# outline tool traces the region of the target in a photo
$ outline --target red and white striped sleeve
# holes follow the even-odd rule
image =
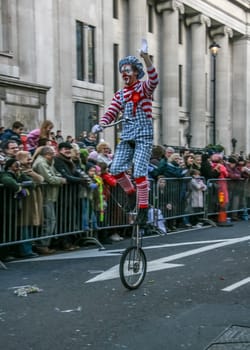
[[[103,116],[101,117],[100,122],[106,125],[109,124],[115,120],[120,112],[122,108],[122,104],[120,100],[120,91],[116,92],[107,110]]]

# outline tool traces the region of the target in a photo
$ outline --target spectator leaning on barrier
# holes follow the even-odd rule
[[[63,207],[63,212],[69,214],[65,217],[59,217],[60,224],[64,231],[66,230],[71,232],[77,229],[77,210],[79,202],[79,185],[88,187],[89,183],[89,177],[82,173],[77,170],[75,165],[72,159],[72,150],[73,146],[72,143],[67,142],[63,142],[58,145],[58,153],[55,158],[55,167],[58,172],[66,179],[68,184],[71,184],[71,186],[64,189],[71,192],[71,203],[68,203],[65,198],[66,192],[60,192],[61,197],[60,202]],[[74,237],[72,236],[64,240],[63,245],[65,249],[73,249],[77,247],[73,245]],[[69,218],[72,218],[70,223]]]
[[[49,146],[44,146],[40,151],[40,153],[36,159],[33,164],[33,170],[37,173],[43,176],[44,180],[46,183],[43,187],[43,212],[44,218],[42,230],[42,236],[50,236],[54,234],[56,229],[56,216],[55,207],[57,200],[58,202],[59,189],[61,185],[66,184],[67,180],[60,175],[54,167],[54,160],[55,152],[53,148]],[[39,241],[36,248],[40,254],[51,254],[55,252],[52,248],[50,250],[51,238],[46,238]]]
[[[161,175],[162,176],[166,178],[176,177],[179,178],[186,176],[188,169],[184,168],[181,168],[179,164],[180,156],[178,153],[173,153],[168,160],[165,158],[162,159],[159,164],[157,168],[152,172],[152,177],[153,175],[155,179],[156,178]]]
[[[167,161],[171,156],[174,152],[175,154],[175,149],[174,148],[169,146],[170,147],[166,147],[165,152],[165,157]]]
[[[16,156],[16,158],[20,163],[20,168],[23,174],[29,176],[32,180],[35,186],[30,189],[29,187],[30,195],[26,199],[23,204],[23,211],[22,209],[23,217],[23,221],[27,227],[29,237],[31,238],[33,234],[33,229],[36,228],[41,227],[43,222],[43,200],[41,188],[42,187],[38,186],[44,182],[43,176],[35,172],[32,168],[32,158],[30,152],[26,151],[19,151]]]
[[[244,179],[245,179],[244,184],[244,207],[248,209],[248,215],[250,214],[249,210],[250,206],[250,159],[246,159],[245,164],[245,166],[241,168],[241,172]]]
[[[33,186],[32,178],[28,176],[21,172],[20,164],[21,163],[14,158],[9,158],[6,162],[4,170],[1,174],[0,178],[0,182],[4,185],[9,192],[7,193],[6,198],[7,203],[5,203],[6,209],[5,207],[7,218],[11,218],[11,224],[5,227],[6,232],[5,233],[10,241],[23,240],[30,238],[27,223],[23,214],[27,214],[28,213],[23,211],[24,207],[24,203],[29,196]],[[32,243],[30,242],[16,244],[16,248],[14,253],[16,257],[23,258],[32,258],[38,256],[32,250]],[[25,184],[29,183],[30,188],[26,188]]]
[[[228,177],[231,181],[228,181],[228,187],[229,201],[227,210],[229,211],[233,211],[231,215],[232,221],[236,221],[240,220],[237,210],[239,209],[240,198],[242,198],[243,194],[243,182],[241,181],[242,177],[242,175],[241,171],[237,166],[237,159],[233,157],[229,157],[228,160],[225,165],[228,173]]]
[[[173,178],[182,178],[186,176],[188,169],[180,167],[179,163],[181,158],[178,153],[173,153],[168,160],[164,157],[160,162],[158,167],[152,172],[152,176],[157,177],[162,176],[165,178],[172,178],[171,180],[168,180],[167,184],[168,196],[169,200],[173,203],[173,208],[175,209],[175,213],[177,214],[184,202],[181,198],[183,194],[183,185],[181,182],[181,188],[179,182]],[[168,220],[168,225],[169,229],[176,230],[176,220]]]

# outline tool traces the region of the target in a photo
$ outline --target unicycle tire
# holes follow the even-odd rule
[[[146,274],[147,268],[147,263],[146,256],[142,248],[138,248],[137,246],[129,246],[123,253],[120,260],[119,270],[121,282],[127,289],[132,290],[137,289],[141,285],[144,280]]]

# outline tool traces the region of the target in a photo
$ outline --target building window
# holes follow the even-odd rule
[[[10,50],[10,46],[9,48],[10,42],[9,44],[10,34],[11,20],[9,12],[8,4],[8,0],[0,0],[0,52],[8,53]]]
[[[182,107],[183,105],[183,85],[182,87],[183,83],[183,66],[181,65],[179,65],[179,78],[178,76],[179,80],[179,107]]]
[[[153,6],[150,4],[148,4],[148,32],[153,33]]]
[[[95,28],[81,22],[77,21],[76,24],[76,34],[77,66],[77,80],[88,81],[94,83],[95,81]]]
[[[78,138],[84,134],[85,135],[89,132],[90,132],[92,128],[98,121],[98,111],[99,113],[98,105],[85,103],[81,102],[76,102],[75,105],[75,134],[76,138]]]
[[[113,47],[113,72],[114,91],[115,93],[119,88],[119,74],[118,69],[119,51],[119,46],[118,44],[114,44]]]
[[[113,0],[113,18],[118,19],[118,0]]]

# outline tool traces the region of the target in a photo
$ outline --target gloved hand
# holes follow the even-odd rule
[[[148,171],[149,173],[153,172],[156,168],[152,165],[149,164],[148,167]]]
[[[14,198],[19,199],[25,198],[26,197],[30,195],[30,191],[26,188],[26,189],[24,188],[20,190],[20,191],[15,194]]]
[[[84,173],[81,174],[82,181],[84,185],[90,185],[91,181],[92,181],[88,175]]]
[[[93,132],[91,133],[98,133],[102,131],[103,131],[103,127],[101,125],[97,124],[93,126],[91,131]]]
[[[138,50],[140,54],[147,54],[148,52],[148,44],[146,39],[142,39],[141,42],[141,48]]]
[[[97,189],[98,187],[99,186],[95,183],[91,183],[89,186],[90,189],[93,190]]]

